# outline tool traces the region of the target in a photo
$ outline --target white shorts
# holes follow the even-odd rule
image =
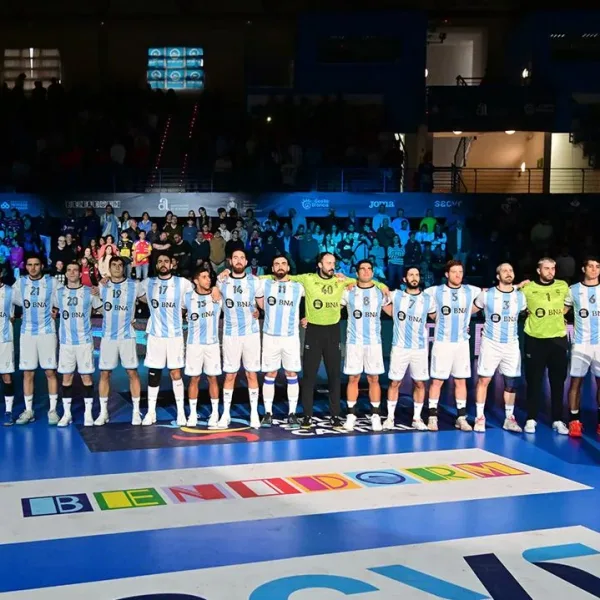
[[[83,375],[89,375],[93,374],[95,370],[94,365],[93,354],[94,346],[92,342],[87,344],[73,345],[60,344],[59,350],[58,371],[61,374],[72,374],[76,372]]]
[[[105,371],[111,371],[117,368],[119,361],[125,370],[137,370],[139,363],[137,352],[137,341],[135,338],[119,340],[111,340],[103,338],[100,345],[100,350],[99,369]]]
[[[518,339],[508,343],[501,343],[482,337],[478,362],[477,372],[480,377],[493,377],[497,369],[501,375],[512,378],[520,377],[521,373],[521,353]]]
[[[15,369],[14,356],[14,341],[4,342],[0,343],[0,374],[10,374],[14,373]]]
[[[402,381],[408,369],[410,369],[410,375],[412,380],[417,381],[427,381],[429,378],[428,347],[421,349],[405,349],[393,345],[390,357],[389,379],[395,381]]]
[[[446,380],[451,376],[458,379],[467,379],[471,377],[471,364],[469,340],[465,340],[458,342],[434,342],[432,348],[430,374],[431,379]]]
[[[379,375],[385,373],[382,348],[382,344],[362,345],[347,344],[345,350],[346,351],[343,371],[345,375],[359,375],[363,373],[367,375]]]
[[[301,371],[301,359],[300,336],[274,336],[263,333],[262,346],[262,371],[267,373],[277,371],[282,367],[285,371],[297,373]]]
[[[591,368],[594,377],[600,377],[600,345],[596,345],[586,343],[582,344],[573,344],[571,348],[571,358],[570,377],[585,377]]]
[[[186,352],[185,375],[193,377],[198,377],[204,373],[208,376],[217,376],[221,375],[221,354],[220,345],[217,343],[212,345],[189,344],[186,347]]]
[[[144,363],[147,368],[154,369],[162,369],[167,368],[170,370],[181,369],[185,366],[184,359],[184,341],[183,337],[167,338],[159,338],[148,334],[147,341],[146,355]]]
[[[57,370],[57,337],[54,333],[35,335],[23,334],[20,337],[20,353],[19,368],[24,371],[35,370],[39,367],[45,370]]]
[[[261,369],[261,345],[260,334],[259,332],[243,336],[223,336],[223,373],[237,373],[241,366],[248,372],[259,372]]]

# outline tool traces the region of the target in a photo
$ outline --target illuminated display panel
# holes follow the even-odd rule
[[[202,47],[153,47],[148,49],[147,80],[151,87],[155,89],[192,90],[202,90],[204,86],[204,52]]]

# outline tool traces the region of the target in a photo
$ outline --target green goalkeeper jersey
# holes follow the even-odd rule
[[[564,313],[565,301],[569,293],[569,288],[567,282],[560,280],[555,280],[550,284],[545,285],[537,282],[530,282],[521,289],[526,298],[528,314],[525,325],[525,333],[531,337],[545,339],[563,337],[567,335]]]

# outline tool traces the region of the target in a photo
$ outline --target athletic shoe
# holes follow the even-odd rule
[[[304,416],[301,423],[301,428],[304,429],[312,429],[314,425],[313,426],[312,418],[308,416]]]
[[[231,422],[230,414],[224,413],[219,420],[217,424],[217,429],[227,429]]]
[[[569,430],[563,421],[556,421],[552,423],[552,429],[561,435],[567,435],[569,434]]]
[[[484,433],[486,429],[486,420],[484,416],[480,417],[477,417],[474,425],[473,430],[476,432]]]
[[[437,432],[439,430],[438,425],[438,417],[436,416],[431,416],[428,418],[428,422],[427,427],[429,431],[433,431]]]
[[[187,420],[185,414],[186,413],[182,410],[183,411],[179,411],[178,410],[176,423],[178,427],[185,427],[187,424]]]
[[[343,431],[345,430],[343,425],[340,420],[339,416],[331,416],[330,419],[330,426],[335,430]]]
[[[261,427],[268,428],[272,427],[273,422],[271,413],[266,413],[261,422]]]
[[[218,429],[219,417],[218,411],[213,411],[210,416],[207,425],[209,430],[210,429]]]
[[[68,427],[72,422],[72,418],[71,414],[65,414],[59,421],[57,424],[58,427]]]
[[[52,426],[56,425],[59,423],[60,419],[56,410],[52,410],[48,411],[48,424]]]
[[[462,416],[464,417],[458,417],[456,420],[455,424],[455,428],[465,432],[471,432],[473,429],[466,419],[466,417]]]
[[[536,431],[536,427],[537,423],[536,421],[532,419],[528,419],[525,424],[524,431],[526,433],[535,433]]]
[[[131,424],[134,426],[141,426],[142,424],[142,420],[141,413],[138,411],[134,411],[132,415],[132,419]]]
[[[186,423],[187,427],[196,427],[197,425],[198,420],[196,411],[192,411],[194,412],[191,412],[188,418]]]
[[[109,422],[109,414],[106,412],[101,412],[97,418],[94,422],[95,427],[96,426],[103,426]]]
[[[583,428],[582,423],[578,420],[574,420],[569,423],[569,436],[571,437],[578,438],[582,437],[582,432]]]
[[[519,433],[523,431],[516,420],[517,419],[513,416],[504,419],[503,429],[510,432]]]
[[[14,421],[13,417],[12,412],[8,411],[6,411],[4,417],[3,425],[6,426],[10,426],[14,425]]]
[[[383,430],[391,430],[395,428],[394,416],[389,416],[384,420],[383,425]]]
[[[343,426],[344,430],[349,431],[353,431],[356,423],[357,418],[356,415],[352,414],[348,414],[346,418],[346,420]]]
[[[383,429],[381,421],[381,418],[379,414],[373,414],[372,416],[371,414],[371,419],[372,431],[377,432],[381,432]]]
[[[90,427],[94,426],[94,421],[91,412],[85,412],[84,415],[84,426],[86,427]]]
[[[420,419],[414,419],[412,423],[412,428],[419,431],[427,431],[428,429],[427,425],[425,424],[423,420],[419,418]],[[385,429],[385,424],[384,427]]]
[[[155,412],[151,412],[149,411],[144,417],[142,421],[142,426],[150,426],[155,424],[157,420],[157,417]]]
[[[24,410],[19,416],[16,421],[17,426],[18,425],[24,425],[32,422],[35,421],[35,417],[34,412],[33,410]]]
[[[253,411],[251,414],[250,423],[251,428],[256,429],[260,429],[261,425],[260,416],[259,418],[258,412]]]
[[[288,416],[288,421],[287,419],[288,426],[289,426],[293,429],[299,429],[300,427],[300,422],[296,414],[291,412]]]

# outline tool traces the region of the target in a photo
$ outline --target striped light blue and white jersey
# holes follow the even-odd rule
[[[215,301],[210,294],[199,294],[194,290],[185,294],[184,301],[184,305],[187,312],[188,331],[187,340],[187,344],[200,345],[211,345],[219,343],[219,322],[221,311],[221,301]]]
[[[127,279],[121,282],[115,283],[110,280],[104,285],[99,285],[99,290],[103,312],[102,339],[113,341],[135,339],[136,335],[133,326],[135,318],[136,300],[142,294],[141,283],[130,279]]]
[[[263,334],[280,337],[299,337],[299,323],[301,299],[304,295],[304,287],[300,283],[292,281],[279,281],[268,279],[262,281],[264,288],[264,311]]]
[[[77,346],[92,343],[93,339],[92,332],[91,316],[92,310],[102,306],[102,300],[97,296],[93,296],[90,287],[81,285],[76,288],[62,287],[57,290],[52,304],[59,309],[59,338],[60,344]]]
[[[155,277],[145,279],[141,284],[140,294],[146,297],[150,312],[150,317],[148,321],[146,330],[148,334],[158,338],[172,338],[183,337],[183,312],[185,295],[193,290],[193,285],[189,280],[176,276],[171,276],[166,279]]]
[[[484,311],[485,319],[482,336],[488,339],[500,343],[511,343],[518,339],[518,320],[520,315],[526,308],[526,299],[523,293],[514,288],[512,292],[503,292],[496,287],[480,292],[474,303],[476,307]]]
[[[412,350],[428,348],[428,334],[427,321],[428,315],[436,312],[436,307],[434,297],[423,293],[415,294],[410,294],[404,291],[398,290],[392,292],[393,316],[393,336],[392,345],[403,349]]]
[[[13,326],[12,319],[14,315],[13,288],[7,285],[0,285],[0,343],[13,342]]]
[[[469,340],[469,327],[474,300],[482,290],[478,287],[467,285],[462,285],[458,288],[452,288],[445,284],[428,288],[424,293],[433,297],[436,305],[436,320],[434,340],[438,342],[450,342],[454,343]]]
[[[589,286],[582,283],[573,284],[569,289],[569,294],[565,300],[565,305],[572,306],[574,314],[574,333],[573,342],[579,344],[600,344],[600,308],[597,303],[600,301],[600,286]]]
[[[259,332],[259,321],[252,316],[256,309],[256,299],[264,296],[264,282],[254,275],[245,275],[244,277],[236,278],[229,276],[223,281],[217,283],[222,295],[224,318],[223,336],[244,336]]]
[[[17,305],[22,307],[23,311],[21,326],[21,333],[33,336],[56,333],[56,326],[52,315],[53,301],[56,292],[62,285],[54,277],[44,276],[34,281],[28,276],[22,276],[13,286],[13,302]]]
[[[380,289],[374,286],[367,288],[361,288],[356,285],[353,289],[344,291],[341,300],[341,304],[347,307],[348,318],[347,322],[346,345],[381,345],[381,313],[382,307],[389,303]]]

